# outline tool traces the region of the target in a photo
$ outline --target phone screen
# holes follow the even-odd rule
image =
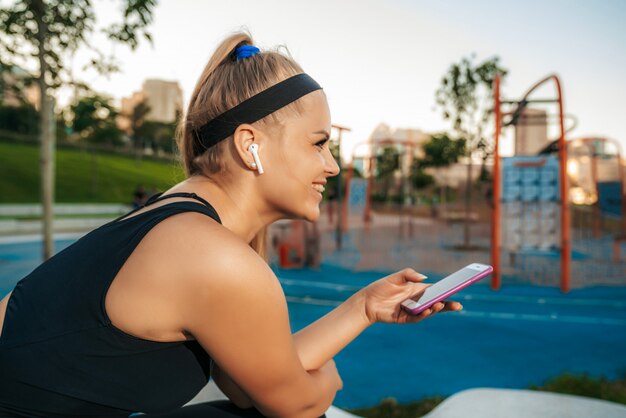
[[[439,281],[426,289],[422,296],[416,301],[420,304],[424,303],[440,295],[445,293],[478,274],[481,271],[468,267],[462,269]]]
[[[487,275],[492,272],[492,267],[487,265],[477,263],[473,263],[444,278],[426,289],[422,295],[417,300],[409,299],[401,304],[412,313],[418,313],[426,309],[437,301],[442,300],[446,297],[453,294],[472,283]]]

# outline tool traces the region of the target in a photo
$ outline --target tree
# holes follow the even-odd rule
[[[339,194],[338,191],[339,183],[338,179],[339,175],[327,178],[326,192],[323,197],[328,200],[336,200]],[[331,154],[334,158],[338,165],[340,164],[340,146],[338,141],[333,139],[329,141],[329,147]],[[342,196],[345,196],[345,189],[342,191]],[[344,182],[343,187],[347,186]]]
[[[433,134],[430,139],[423,144],[424,157],[417,162],[420,169],[431,167],[437,170],[457,162],[461,156],[465,155],[466,152],[465,139],[452,139],[447,133]],[[443,205],[445,201],[445,184],[440,184],[440,201]]]
[[[0,130],[14,132],[18,134],[35,136],[38,132],[38,122],[39,116],[34,106],[27,103],[20,106],[0,106]]]
[[[143,147],[143,140],[148,134],[149,126],[144,126],[146,121],[146,117],[149,113],[151,109],[144,98],[133,107],[130,117],[130,134],[133,145],[137,152],[141,151]]]
[[[67,59],[81,47],[89,47],[94,54],[89,65],[101,73],[108,73],[119,69],[113,57],[107,57],[89,44],[88,37],[93,31],[96,20],[91,0],[14,0],[11,4],[0,8],[0,66],[11,66],[21,61],[22,64],[31,62],[37,70],[35,75],[40,91],[40,118],[42,197],[44,220],[44,259],[49,258],[53,254],[52,239],[52,208],[54,185],[54,117],[53,112],[55,91],[62,85],[70,83],[77,84],[72,79]],[[141,36],[151,42],[151,36],[146,30],[152,19],[152,12],[157,0],[122,0],[124,5],[122,22],[114,24],[103,30],[110,40],[127,44],[133,50],[137,47]]]
[[[400,168],[400,156],[398,150],[392,146],[384,146],[381,153],[376,156],[376,170],[375,177],[383,181],[384,188],[382,192],[383,200],[387,200],[388,199],[394,172]]]
[[[453,129],[457,136],[466,140],[466,151],[465,155],[468,159],[465,195],[464,247],[470,247],[470,236],[469,227],[472,173],[472,160],[475,154],[481,157],[484,165],[491,151],[486,130],[486,126],[493,126],[489,122],[493,114],[493,81],[498,73],[503,77],[507,74],[507,70],[499,66],[499,57],[493,57],[479,64],[474,64],[474,55],[469,58],[462,58],[460,62],[452,64],[443,78],[440,86],[436,93],[437,104],[442,108],[444,119],[452,121]]]
[[[445,167],[457,162],[459,158],[465,154],[466,145],[465,144],[465,139],[452,139],[447,133],[433,134],[430,139],[423,144],[424,157],[420,161],[420,166],[425,167]]]
[[[70,107],[73,132],[82,139],[93,143],[113,145],[118,145],[122,143],[121,132],[117,127],[115,120],[117,113],[110,101],[110,99],[93,93],[92,95],[82,98],[76,103]]]
[[[176,127],[176,123],[172,122],[171,123],[152,121],[145,121],[142,125],[140,129],[136,131],[138,141],[139,144],[137,150],[138,152],[145,149],[152,149],[152,151],[157,152],[161,151],[169,154],[173,154],[176,148],[175,143]]]
[[[419,161],[416,160],[413,164],[411,171],[411,175],[410,177],[412,184],[415,189],[423,189],[433,184],[434,184],[434,177],[424,171],[422,167],[419,166]]]

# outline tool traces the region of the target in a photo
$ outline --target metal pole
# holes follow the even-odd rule
[[[352,131],[349,128],[337,125],[332,125],[332,127],[338,130],[338,150],[339,154],[337,163],[339,167],[340,171],[337,177],[337,203],[338,211],[336,230],[336,246],[337,250],[340,250],[342,246],[342,233],[345,229],[343,212],[345,204],[342,201],[343,196],[342,189],[342,168],[341,145],[342,131]]]
[[[493,271],[491,284],[492,290],[499,290],[501,286],[500,235],[500,203],[501,177],[499,151],[499,139],[501,127],[500,90],[501,77],[498,73],[495,78],[494,95],[495,127],[494,143],[494,166],[493,171],[492,194],[493,202],[492,219],[491,254]]]
[[[617,144],[618,148],[618,170],[620,181],[620,185],[621,205],[622,209],[621,220],[622,227],[621,236],[622,238],[626,238],[626,195],[624,192],[624,186],[626,181],[625,179],[625,175],[622,163],[622,154],[620,149],[619,144]]]
[[[407,190],[408,200],[406,200],[406,204],[411,208],[413,208],[413,188],[411,175],[412,173],[412,167],[414,159],[413,143],[412,140],[408,147],[409,153],[409,158],[407,174],[408,178],[408,183]],[[409,210],[408,223],[408,235],[411,239],[413,237],[413,233],[412,214],[411,210]]]
[[[338,137],[339,149],[339,153],[338,164],[340,171],[337,177],[337,192],[336,196],[337,202],[337,212],[338,212],[335,238],[336,236],[336,249],[341,251],[342,245],[342,218],[341,214],[343,209],[342,198],[342,176],[343,176],[341,172],[342,168],[341,159],[341,130],[340,128]]]
[[[561,259],[561,290],[565,293],[569,292],[570,288],[571,247],[570,234],[570,217],[569,208],[568,181],[566,168],[567,162],[567,147],[565,137],[564,119],[563,100],[561,86],[558,76],[551,75],[556,85],[558,98],[560,121],[559,153],[560,169],[561,219],[562,248]]]
[[[598,173],[596,154],[594,144],[593,142],[588,142],[588,146],[591,151],[590,155],[591,161],[591,171],[592,183],[595,190],[596,196],[596,200],[593,204],[592,209],[592,234],[593,238],[598,239],[600,236],[600,216],[601,218],[599,203]]]
[[[41,176],[42,182],[41,186],[43,247],[43,261],[51,258],[54,253],[53,228],[53,216],[55,160],[54,152],[55,148],[56,130],[56,122],[54,116],[54,99],[42,91],[43,96],[42,100],[45,104],[41,110],[41,117],[43,120],[41,136]]]
[[[374,154],[369,156],[369,173],[367,181],[366,198],[365,206],[364,211],[364,223],[366,228],[369,227],[371,220],[371,203],[372,197],[373,179],[375,168],[376,156]],[[374,153],[376,148],[372,144],[372,153]]]
[[[344,202],[341,212],[337,214],[338,217],[342,217],[341,224],[343,228],[342,232],[345,232],[345,229],[348,223],[348,215],[350,195],[350,186],[352,179],[354,171],[353,163],[354,165],[353,159],[349,164],[344,181],[346,191],[343,198]],[[354,158],[354,156],[351,157]]]

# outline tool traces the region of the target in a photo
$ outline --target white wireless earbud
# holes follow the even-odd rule
[[[264,173],[264,171],[260,161],[258,153],[258,144],[251,144],[248,149],[248,151],[252,153],[255,163],[257,167],[259,175]]]

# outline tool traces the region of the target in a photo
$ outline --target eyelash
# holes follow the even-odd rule
[[[316,147],[323,148],[323,147],[328,140],[328,138],[326,138],[322,140],[315,144]]]

